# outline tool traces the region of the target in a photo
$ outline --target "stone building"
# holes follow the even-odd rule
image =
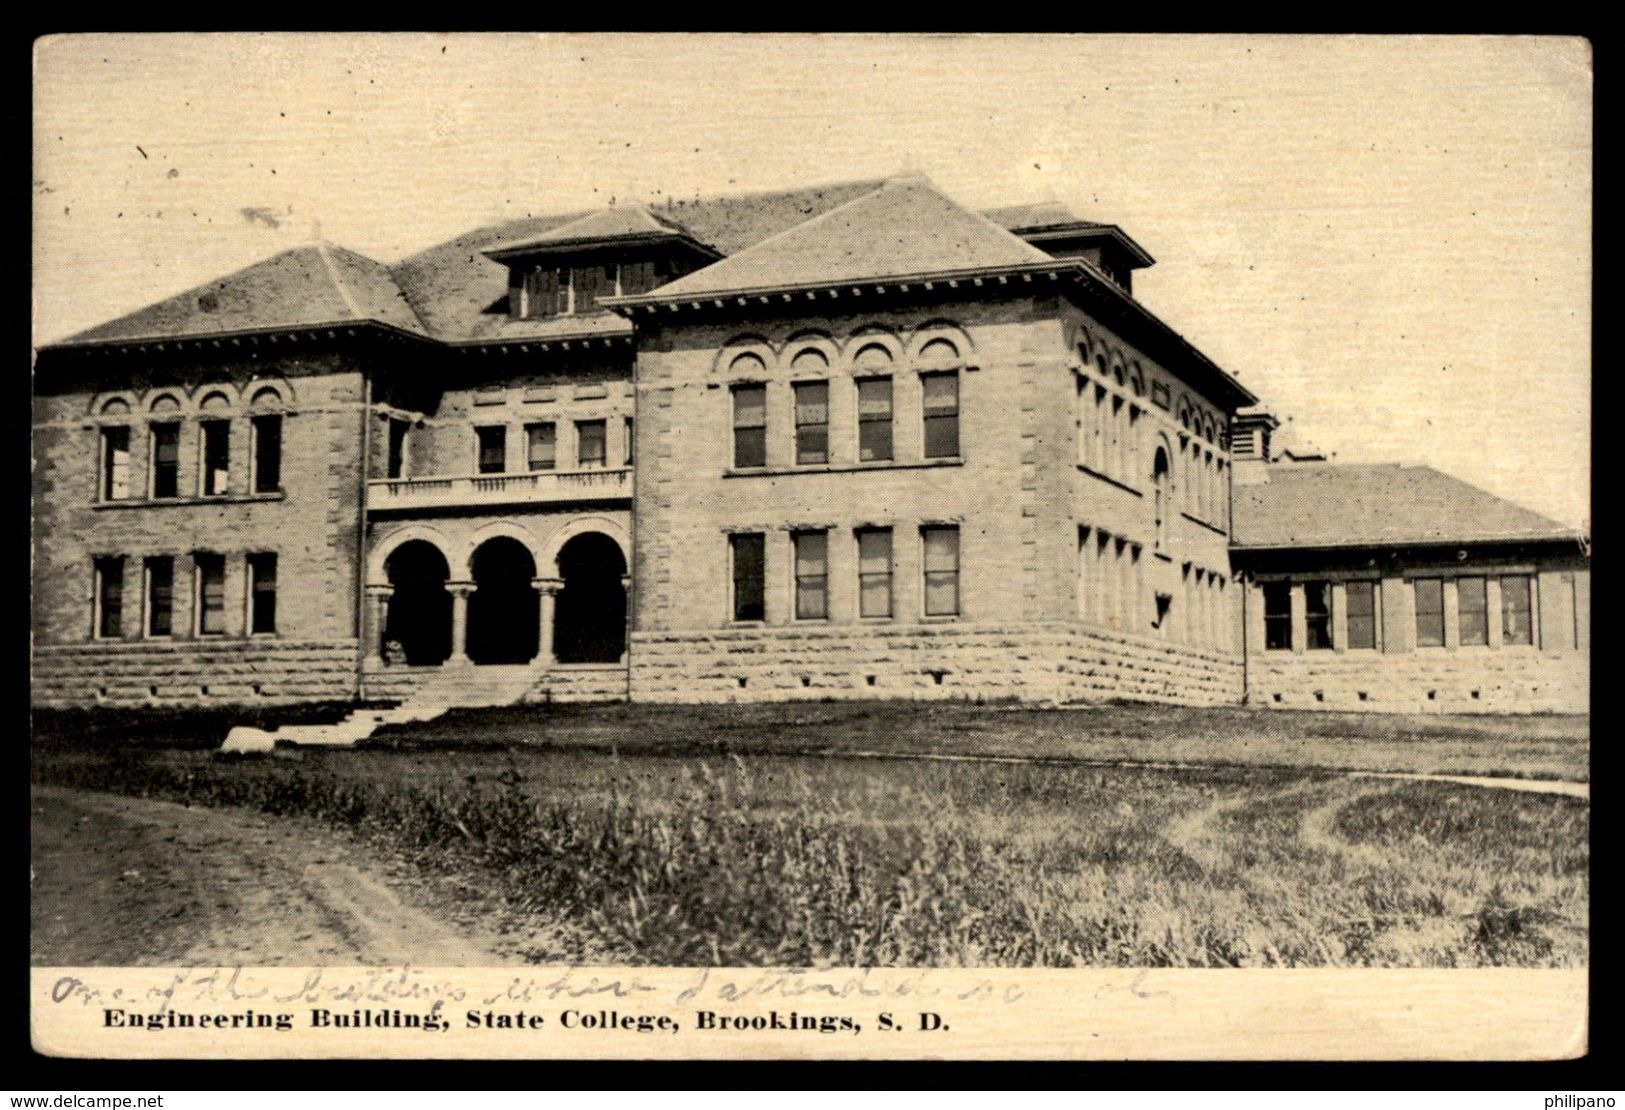
[[[1308,470],[1277,478],[1256,397],[1133,298],[1132,274],[1153,261],[1125,232],[1047,203],[974,213],[911,176],[773,193],[519,220],[467,234],[389,267],[321,242],[298,248],[40,350],[35,379],[34,699],[41,705],[129,705],[437,697],[479,701],[982,697],[1396,708],[1420,701],[1460,708],[1563,708],[1584,685],[1586,568],[1574,535],[1443,476],[1320,467],[1334,481],[1445,529],[1396,532],[1382,509],[1343,519],[1337,536],[1277,526]],[[1437,666],[1400,626],[1433,628],[1434,580],[1448,633]],[[1352,647],[1351,636],[1372,604],[1381,608],[1379,648]],[[1318,651],[1326,604],[1334,647]],[[1468,555],[1429,574],[1446,548]],[[1482,528],[1486,501],[1506,518]],[[1454,516],[1431,507],[1466,497]]]

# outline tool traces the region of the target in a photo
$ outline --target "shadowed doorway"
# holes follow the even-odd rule
[[[428,541],[414,540],[403,544],[389,555],[385,568],[389,582],[394,589],[389,604],[384,638],[384,658],[389,659],[396,654],[389,645],[398,644],[406,665],[429,666],[442,664],[451,653],[452,598],[444,587],[449,575],[448,563],[440,551]]]
[[[534,559],[521,542],[508,537],[496,537],[482,544],[470,560],[472,577],[477,587],[469,599],[467,653],[474,664],[498,665],[527,663],[537,655],[539,641],[538,595],[531,583],[536,574]]]
[[[603,533],[585,533],[567,541],[556,560],[564,584],[557,601],[554,639],[555,653],[559,663],[611,663],[619,661],[626,651],[627,594],[622,581],[628,570],[619,545]]]

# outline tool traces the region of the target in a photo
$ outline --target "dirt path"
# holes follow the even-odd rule
[[[161,801],[39,786],[31,792],[33,965],[349,965],[486,966],[509,962],[502,939],[406,903],[352,843],[310,822],[243,810],[194,808]]]

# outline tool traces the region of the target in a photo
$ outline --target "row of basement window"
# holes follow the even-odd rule
[[[537,422],[524,425],[526,455],[525,464],[528,471],[545,471],[559,469],[559,426],[553,422]],[[575,456],[574,465],[580,469],[602,468],[609,465],[608,453],[607,421],[602,419],[574,421]],[[504,425],[476,425],[476,466],[478,474],[500,474],[508,471],[508,427]],[[634,418],[624,417],[624,466],[633,466]],[[390,478],[402,477],[404,448],[395,442],[393,428],[390,455]]]
[[[960,547],[958,526],[935,525],[922,527],[919,532],[922,546],[922,612],[924,617],[952,617],[960,614]],[[854,531],[859,618],[884,619],[897,617],[895,595],[894,530],[890,528],[865,528]],[[796,621],[822,621],[830,619],[829,596],[829,550],[832,532],[828,530],[793,531],[789,536],[793,569],[793,614]],[[767,533],[730,534],[731,617],[734,621],[753,622],[765,619],[766,601],[765,569]]]
[[[1507,645],[1534,645],[1532,576],[1528,575],[1499,575],[1500,612],[1490,612],[1488,578],[1480,576],[1454,577],[1458,599],[1454,643],[1464,646],[1488,646],[1493,621],[1498,622],[1499,643]],[[1382,644],[1378,582],[1353,579],[1344,583],[1346,641],[1336,644],[1333,617],[1333,583],[1322,580],[1300,582],[1304,591],[1304,642],[1298,650],[1376,650]],[[1410,580],[1413,589],[1415,645],[1420,648],[1446,646],[1447,616],[1444,600],[1445,578],[1419,577]],[[1262,583],[1266,650],[1294,650],[1290,581]]]
[[[139,564],[124,556],[103,556],[94,560],[94,606],[92,636],[97,639],[121,639],[135,635],[146,638],[166,638],[185,633],[177,626],[177,557],[159,554],[142,559]],[[200,638],[226,635],[226,555],[201,551],[193,554],[189,634]],[[246,554],[247,583],[245,628],[252,636],[277,633],[277,557],[275,553],[259,552]],[[128,628],[124,611],[125,594],[128,588],[141,590],[141,613],[137,630]]]
[[[922,454],[925,459],[958,458],[960,451],[959,425],[960,407],[958,370],[921,373]],[[852,379],[856,395],[858,457],[860,462],[883,462],[895,460],[893,377],[879,376]],[[830,462],[830,380],[793,381],[794,465],[823,465]],[[742,382],[731,387],[733,422],[733,467],[739,470],[767,466],[767,384]]]
[[[183,496],[180,450],[184,425],[180,422],[157,422],[146,425],[148,440],[147,470],[142,481],[134,472],[131,448],[134,429],[129,425],[104,426],[100,430],[99,453],[99,498],[103,501],[138,499],[143,489],[148,500],[175,499]],[[250,472],[240,489],[233,480],[231,461],[232,420],[208,419],[198,421],[198,467],[196,497],[222,497],[245,490],[257,494],[275,493],[281,490],[282,416],[275,414],[250,417]]]

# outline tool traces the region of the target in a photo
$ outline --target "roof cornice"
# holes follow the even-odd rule
[[[339,338],[341,332],[352,338],[359,329],[377,330],[393,337],[424,343],[436,343],[436,339],[387,323],[371,319],[345,319],[283,326],[171,335],[113,337],[84,340],[63,340],[36,347],[38,353],[105,350],[164,350],[201,349],[208,346],[218,347],[226,341],[239,346],[244,339],[257,344],[261,339],[275,344],[285,338],[295,343],[302,341]]]

